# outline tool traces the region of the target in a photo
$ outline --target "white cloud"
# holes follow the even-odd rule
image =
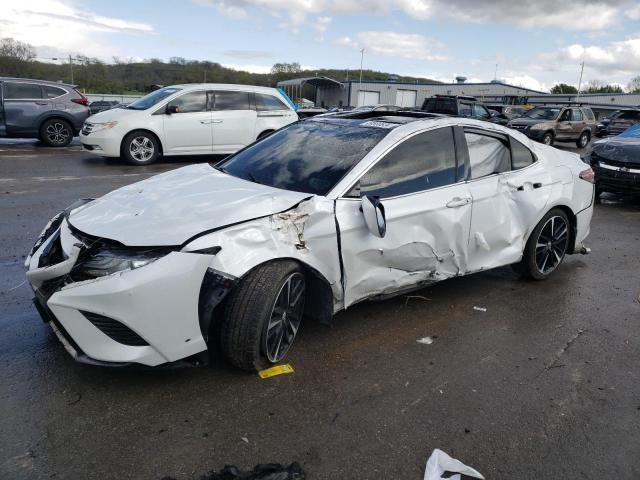
[[[221,13],[233,16],[246,16],[249,9],[258,8],[268,10],[273,14],[283,13],[296,18],[298,23],[305,22],[307,15],[385,15],[397,10],[415,19],[441,18],[470,23],[494,23],[499,22],[529,28],[551,27],[566,30],[599,30],[611,27],[625,15],[634,18],[640,17],[640,5],[629,0],[551,0],[524,1],[504,0],[235,0],[231,6],[228,0],[193,0],[198,3],[216,6]]]
[[[0,37],[10,37],[33,45],[48,52],[58,52],[62,54],[75,53],[106,58],[123,53],[110,47],[104,40],[104,34],[154,34],[154,28],[146,23],[125,20],[120,18],[99,16],[85,9],[76,8],[69,0],[3,0],[2,11],[2,19],[0,19]]]
[[[529,75],[525,74],[516,75],[512,76],[507,76],[500,80],[504,82],[511,85],[523,87],[544,92],[548,92],[549,88],[546,83],[542,82],[535,78]]]
[[[408,34],[395,32],[385,31],[378,32],[374,31],[356,33],[355,38],[349,37],[340,37],[336,42],[340,45],[352,47],[360,49],[365,48],[365,55],[370,54],[384,56],[405,58],[425,61],[446,60],[446,56],[433,53],[433,49],[444,49],[443,45],[439,42],[419,34]]]
[[[625,16],[633,20],[640,20],[640,3],[639,3],[625,11]]]
[[[556,52],[540,55],[540,59],[557,70],[569,70],[578,71],[580,62],[585,61],[585,70],[592,74],[600,74],[610,78],[615,75],[622,76],[631,76],[640,71],[640,34],[636,37],[597,46],[584,46],[580,44],[575,44],[562,48]]]

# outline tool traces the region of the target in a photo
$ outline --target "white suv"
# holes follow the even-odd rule
[[[98,155],[109,157],[122,157],[132,164],[141,165],[153,163],[159,156],[202,154],[231,154],[276,130],[299,119],[290,101],[281,91],[272,88],[240,85],[208,84],[187,84],[167,87],[152,92],[128,105],[99,113],[88,118],[81,131],[80,138],[84,149]]]

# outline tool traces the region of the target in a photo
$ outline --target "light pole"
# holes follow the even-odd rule
[[[580,93],[583,75],[584,67],[584,56],[581,65],[581,70],[579,82],[578,92],[576,98],[576,102],[578,102],[580,97]]]
[[[362,48],[360,51],[361,53],[361,57],[360,74],[359,83],[362,83],[362,78],[363,64],[363,60],[365,49],[366,48]]]

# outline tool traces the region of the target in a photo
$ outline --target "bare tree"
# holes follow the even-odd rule
[[[640,75],[631,79],[630,83],[629,83],[627,88],[630,93],[640,93]]]
[[[14,40],[13,38],[4,38],[0,40],[0,56],[8,57],[23,61],[30,61],[36,58],[36,49],[30,44]]]

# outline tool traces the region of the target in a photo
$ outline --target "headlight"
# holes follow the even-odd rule
[[[535,124],[529,127],[533,130],[541,130],[546,128],[546,125],[542,123],[538,123],[540,124]]]
[[[131,252],[124,250],[117,250],[104,250],[91,254],[85,259],[80,261],[74,270],[79,271],[84,275],[88,277],[102,277],[123,271],[136,269],[146,265],[164,256],[170,252],[164,249],[154,249],[137,252]]]
[[[97,131],[110,129],[116,126],[119,123],[116,121],[111,121],[113,122],[98,123],[94,123],[92,122],[93,127],[92,128],[91,133],[97,132]]]

